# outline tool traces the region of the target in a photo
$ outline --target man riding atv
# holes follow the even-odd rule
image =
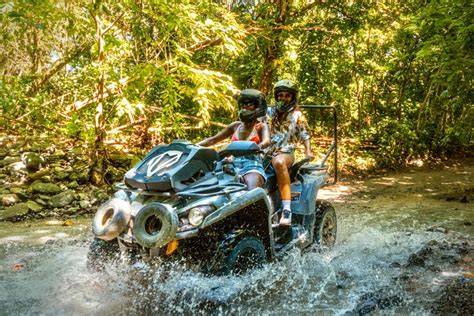
[[[333,151],[336,158],[336,145],[337,135],[335,131],[333,144],[322,161],[317,164],[310,164],[307,158],[293,164],[289,170],[292,218],[291,225],[273,225],[276,214],[282,203],[275,175],[269,175],[264,187],[256,187],[250,190],[241,181],[241,166],[238,162],[241,157],[249,157],[260,154],[261,150],[255,141],[240,140],[232,142],[220,152],[187,142],[177,141],[167,145],[156,146],[141,161],[125,174],[123,183],[116,185],[117,193],[99,208],[93,220],[92,227],[95,238],[91,245],[88,257],[89,266],[96,267],[113,258],[124,257],[165,260],[183,259],[190,264],[195,264],[207,273],[218,274],[242,272],[276,258],[292,248],[308,249],[313,243],[319,246],[331,246],[335,243],[337,228],[336,214],[330,203],[317,199],[318,190],[329,183],[329,174],[326,161]],[[326,106],[302,106],[311,109],[334,110],[334,122],[336,122],[335,108]],[[246,135],[239,132],[238,139]],[[265,132],[259,135],[265,140]]]

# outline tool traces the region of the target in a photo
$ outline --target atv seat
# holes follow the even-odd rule
[[[325,168],[315,164],[307,164],[310,160],[309,158],[305,158],[295,163],[289,168],[290,182],[293,183],[296,179],[297,174],[301,170],[305,170],[304,174],[305,173],[310,172],[314,170],[325,170]],[[276,174],[271,164],[266,170],[267,180],[266,187],[270,193],[276,190],[277,188]]]

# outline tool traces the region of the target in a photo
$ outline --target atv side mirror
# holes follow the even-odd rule
[[[262,152],[261,150],[255,142],[251,141],[237,141],[230,143],[227,147],[218,153],[221,159],[227,156],[231,156],[238,157],[248,155],[258,154]]]

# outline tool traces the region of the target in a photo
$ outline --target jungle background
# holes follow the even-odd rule
[[[200,289],[221,287],[232,290],[236,284],[252,285],[243,296],[219,311],[224,314],[348,313],[362,315],[379,311],[398,314],[472,315],[474,298],[473,215],[474,184],[473,134],[474,4],[469,0],[316,1],[302,0],[173,0],[19,0],[0,2],[0,273],[4,286],[0,287],[0,306],[5,315],[36,314],[189,313],[199,310],[200,297],[183,300],[183,286]],[[235,96],[243,88],[258,88],[266,94],[269,105],[274,103],[272,85],[282,77],[298,82],[300,104],[320,104],[336,106],[338,113],[340,178],[337,184],[321,190],[319,197],[334,202],[338,218],[338,240],[335,249],[328,253],[293,254],[248,279],[209,278],[180,271],[172,275],[159,269],[142,284],[132,285],[127,275],[138,276],[135,270],[125,267],[111,268],[108,275],[90,274],[85,267],[91,235],[91,215],[112,195],[112,186],[155,145],[182,138],[194,142],[212,135],[237,118]],[[312,125],[312,145],[319,158],[331,144],[331,115],[323,112],[309,115],[318,122]]]
[[[301,104],[333,104],[338,110],[342,169],[399,167],[417,159],[424,160],[445,155],[472,153],[474,41],[474,12],[472,2],[466,0],[446,1],[306,1],[294,0],[192,1],[188,0],[78,1],[25,0],[4,2],[0,6],[0,122],[4,157],[9,155],[8,145],[21,144],[21,151],[51,152],[62,146],[86,160],[87,180],[98,185],[107,181],[114,156],[142,155],[154,145],[179,138],[196,141],[211,135],[236,118],[236,104],[233,98],[241,88],[256,88],[266,93],[269,104],[273,103],[272,86],[278,79],[287,78],[299,83]],[[328,133],[321,124],[313,139]]]

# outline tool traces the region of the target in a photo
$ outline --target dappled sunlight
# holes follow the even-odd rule
[[[342,202],[344,199],[344,197],[349,195],[352,193],[353,189],[351,186],[339,184],[338,184],[330,186],[319,189],[318,194],[318,199],[329,200],[333,200],[336,202]]]
[[[384,182],[380,181],[374,181],[375,184],[381,185],[390,186],[394,185],[396,181],[394,180],[396,179],[390,178],[383,178],[380,180],[385,180]]]

